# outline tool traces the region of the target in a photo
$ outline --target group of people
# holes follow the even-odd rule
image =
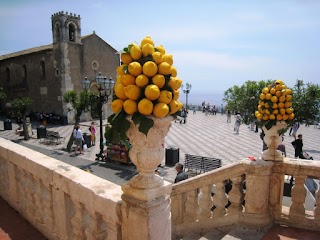
[[[83,147],[85,143],[82,131],[80,128],[80,125],[76,125],[73,131],[74,143],[76,145],[75,154],[76,155],[82,154],[83,148]],[[89,128],[90,133],[90,137],[91,145],[93,146],[95,145],[96,137],[95,138],[96,130],[95,123],[93,122],[91,122],[91,124]],[[79,151],[79,154],[76,152]]]

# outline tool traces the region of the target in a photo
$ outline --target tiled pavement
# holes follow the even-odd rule
[[[180,158],[180,162],[184,163],[184,154],[188,153],[191,154],[218,158],[222,159],[222,165],[226,165],[245,158],[251,155],[257,158],[261,155],[262,143],[259,134],[252,131],[245,125],[241,125],[239,134],[234,133],[233,129],[234,117],[231,124],[226,122],[226,115],[206,115],[200,111],[195,114],[189,114],[186,124],[175,123],[173,122],[169,132],[165,139],[165,148],[171,147],[175,147],[179,148]],[[63,161],[76,166],[90,166],[85,170],[89,170],[91,173],[119,184],[123,183],[130,179],[134,174],[134,166],[130,165],[129,166],[114,162],[113,163],[99,164],[95,162],[95,154],[99,152],[99,144],[88,149],[84,155],[75,157],[74,153],[68,153],[63,150],[73,129],[73,125],[61,126],[47,126],[47,129],[59,132],[61,136],[66,137],[65,143],[58,145],[48,145],[40,144],[36,136],[36,124],[34,127],[34,135],[27,141],[21,140],[23,139],[14,133],[17,125],[13,123],[13,130],[0,131],[0,137],[8,139],[39,151]],[[303,124],[297,133],[303,133],[304,149],[316,160],[320,160],[320,147],[319,143],[320,137],[320,130],[311,126],[306,128]],[[158,170],[165,180],[172,182],[176,173],[174,167],[165,165],[165,160],[163,158],[162,167]],[[294,157],[294,150],[290,143],[294,139],[286,133],[284,141],[287,151],[287,157]],[[84,132],[89,132],[88,128],[91,122],[83,122],[81,127]],[[99,140],[99,127],[98,132],[97,140]],[[2,240],[1,235],[1,228],[0,231],[0,240]],[[0,120],[0,130],[2,129]]]

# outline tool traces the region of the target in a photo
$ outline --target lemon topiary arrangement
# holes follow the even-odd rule
[[[276,80],[267,87],[263,88],[260,95],[260,99],[258,105],[258,109],[255,113],[256,118],[260,121],[260,125],[264,126],[269,130],[274,124],[275,126],[277,121],[284,121],[289,124],[294,118],[295,116],[293,112],[292,104],[291,99],[292,101],[292,90],[286,87],[282,80]]]
[[[143,38],[140,45],[133,43],[124,48],[121,54],[121,65],[117,69],[117,79],[114,88],[113,100],[111,104],[112,110],[115,113],[109,117],[108,120],[112,127],[107,130],[105,136],[109,141],[116,142],[126,138],[126,133],[130,126],[127,116],[132,116],[132,121],[136,124],[140,124],[139,131],[147,135],[148,131],[153,125],[153,120],[149,117],[163,118],[169,115],[176,115],[178,111],[183,107],[182,103],[178,101],[179,95],[179,89],[182,83],[181,79],[177,77],[177,71],[173,64],[173,58],[171,54],[166,53],[163,45],[155,46],[154,41],[148,36]]]

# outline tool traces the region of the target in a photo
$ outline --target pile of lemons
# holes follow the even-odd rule
[[[291,99],[292,101],[292,90],[286,87],[282,80],[277,80],[271,84],[267,87],[263,88],[260,95],[260,99],[258,105],[258,109],[255,113],[255,115],[258,120],[262,120],[266,121],[271,120],[281,121],[292,120],[295,116],[293,112],[292,104]]]
[[[177,77],[177,70],[173,65],[173,58],[171,54],[166,53],[163,45],[155,46],[154,41],[148,36],[143,38],[140,45],[133,43],[128,46],[121,55],[121,66],[118,67],[117,72],[118,76],[114,88],[114,96],[111,106],[114,113],[118,113],[123,109],[127,114],[131,115],[137,112],[146,116],[153,114],[156,117],[163,118],[170,114],[174,114],[182,108],[183,104],[178,101],[180,88],[182,83],[181,79]]]

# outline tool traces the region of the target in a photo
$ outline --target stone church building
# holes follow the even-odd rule
[[[8,95],[7,102],[17,97],[28,97],[34,100],[30,109],[35,112],[40,112],[44,111],[67,117],[69,122],[73,122],[73,115],[68,112],[68,106],[63,100],[63,96],[66,91],[73,90],[80,92],[82,89],[82,81],[86,76],[91,82],[91,91],[98,91],[95,82],[95,77],[100,73],[108,78],[116,79],[116,69],[120,63],[120,58],[115,49],[93,32],[93,34],[81,36],[81,28],[80,15],[61,11],[51,16],[52,26],[52,44],[41,46],[12,53],[0,56],[0,85]]]

